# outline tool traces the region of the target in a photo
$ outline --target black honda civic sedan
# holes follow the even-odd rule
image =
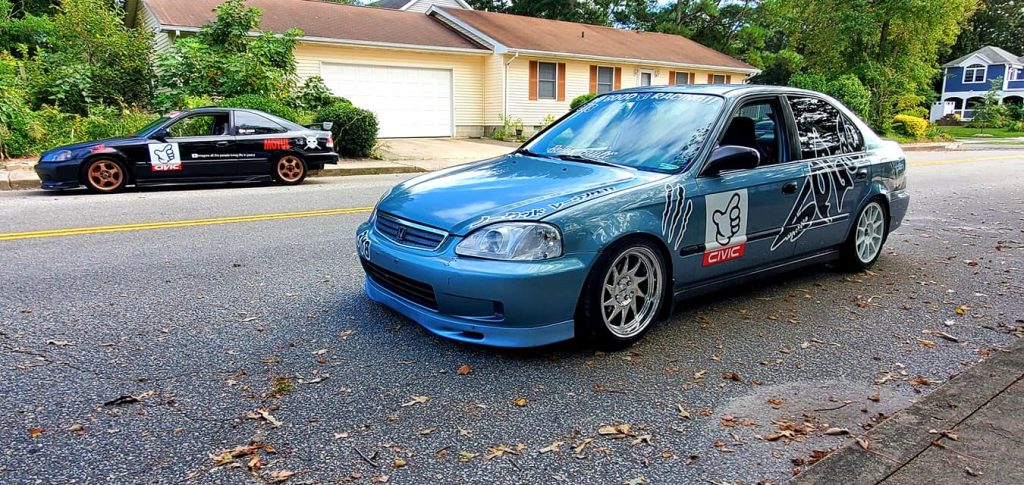
[[[339,156],[334,152],[329,123],[322,124],[323,130],[307,128],[281,118],[257,110],[209,107],[170,113],[144,127],[132,136],[81,143],[55,148],[44,153],[35,169],[42,182],[42,188],[51,190],[72,189],[84,185],[93,192],[108,193],[117,191],[129,184],[139,186],[183,183],[276,181],[288,185],[301,183],[310,171],[321,170],[325,163],[335,163]]]

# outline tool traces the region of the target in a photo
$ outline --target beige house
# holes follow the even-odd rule
[[[579,95],[647,85],[723,83],[741,83],[758,72],[754,67],[680,36],[643,32],[471,10],[462,0],[382,0],[376,8],[341,5],[308,0],[249,0],[248,4],[263,10],[262,28],[280,33],[295,26],[305,32],[294,51],[299,77],[321,76],[335,93],[378,114],[381,137],[478,137],[501,125],[504,116],[521,121],[529,130],[568,112],[571,100]],[[167,49],[176,36],[191,34],[215,18],[213,8],[222,0],[141,0],[137,11],[128,21],[138,21],[155,34],[157,49]]]

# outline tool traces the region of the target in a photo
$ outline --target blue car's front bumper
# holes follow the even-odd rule
[[[581,288],[595,254],[572,254],[548,261],[529,262],[521,261],[511,262],[486,260],[455,256],[454,247],[462,238],[449,237],[438,251],[425,251],[401,247],[371,230],[368,222],[356,231],[367,239],[359,258],[367,272],[365,289],[370,299],[384,304],[415,321],[435,334],[462,341],[501,347],[533,347],[571,339],[574,335],[574,315]]]

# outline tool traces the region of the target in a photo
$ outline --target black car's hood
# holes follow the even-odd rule
[[[64,150],[71,151],[75,151],[85,149],[90,149],[99,146],[114,147],[126,145],[146,143],[148,139],[139,137],[132,136],[126,137],[112,138],[78,143],[56,147],[46,152],[47,153]]]

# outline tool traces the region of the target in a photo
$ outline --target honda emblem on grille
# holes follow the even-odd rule
[[[407,233],[407,229],[404,227],[399,227],[397,230],[396,237],[398,241],[404,241],[406,237]]]

